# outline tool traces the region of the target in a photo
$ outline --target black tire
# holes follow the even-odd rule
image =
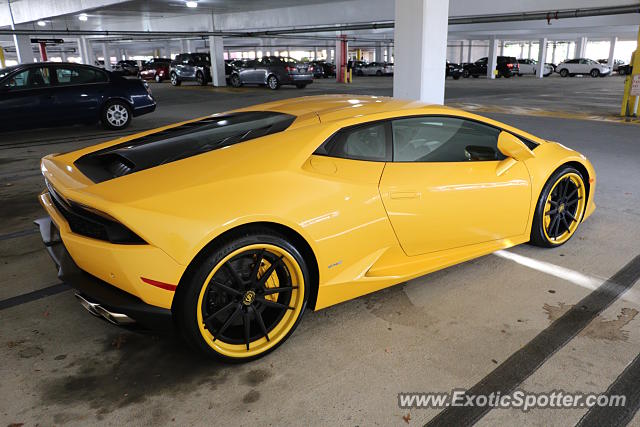
[[[622,76],[626,74],[626,70],[623,68],[619,68],[618,70],[618,74]]]
[[[569,75],[569,71],[566,69],[561,69],[559,73],[561,77],[568,77]]]
[[[357,70],[356,73],[357,76],[363,76],[363,71],[361,70]]]
[[[591,77],[595,78],[599,77],[601,73],[600,72],[598,69],[592,69],[589,74],[590,74]]]
[[[473,74],[472,77],[475,78],[479,78],[479,74]]]
[[[376,76],[381,76],[383,75],[382,71],[378,70],[377,72],[376,70]]]
[[[122,130],[130,125],[132,118],[132,111],[130,106],[126,101],[120,100],[111,100],[106,103],[101,114],[101,122],[104,128],[110,130]]]
[[[296,84],[296,87],[299,89],[303,89],[308,85],[306,84]]]
[[[170,80],[172,85],[175,86],[179,86],[181,85],[181,81],[180,79],[175,72],[172,72],[170,75]]]
[[[279,89],[280,85],[280,83],[278,79],[275,75],[270,75],[267,79],[267,87],[272,90],[276,90]]]
[[[202,72],[198,71],[196,74],[195,78],[197,83],[201,86],[206,86],[207,84],[207,80]]]
[[[454,80],[459,80],[461,76],[460,74],[457,74],[452,76]]]
[[[242,86],[242,82],[239,76],[240,75],[234,74],[232,76],[231,74],[230,80],[231,86],[235,87],[233,88],[238,88]]]
[[[288,339],[299,324],[307,305],[311,285],[309,272],[304,258],[295,246],[288,241],[285,237],[269,229],[258,227],[254,227],[229,237],[212,248],[206,249],[204,255],[197,257],[197,265],[190,266],[188,273],[181,280],[174,299],[172,309],[175,322],[179,333],[191,347],[205,355],[226,362],[238,363],[251,361],[264,356],[273,351]],[[300,268],[303,275],[304,285],[304,290],[301,309],[291,329],[275,344],[261,353],[247,357],[234,357],[222,354],[211,347],[204,338],[198,323],[198,302],[203,284],[213,269],[225,258],[244,247],[261,244],[276,246],[290,254]]]
[[[510,78],[512,75],[512,73],[503,73],[504,78]]]
[[[568,174],[575,174],[581,177],[583,184],[586,178],[577,169],[566,165],[561,167],[553,173],[544,186],[537,202],[532,225],[530,237],[530,243],[536,246],[549,248],[560,246],[568,241],[575,233],[571,234],[568,240],[558,243],[551,241],[546,235],[544,229],[544,212],[547,199],[555,184]],[[584,213],[583,211],[577,219],[578,225],[582,220]]]
[[[463,70],[462,75],[463,78],[468,78],[470,77],[470,73],[469,70],[465,70],[467,69]]]

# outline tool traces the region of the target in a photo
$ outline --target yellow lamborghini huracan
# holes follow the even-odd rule
[[[125,137],[74,152],[44,157],[41,166],[47,188],[39,198],[50,217],[37,220],[48,251],[59,268],[59,276],[77,290],[77,298],[93,314],[122,326],[178,331],[194,348],[226,360],[250,360],[272,351],[293,332],[308,305],[317,310],[466,260],[529,241],[539,246],[554,247],[569,241],[582,221],[594,211],[595,172],[587,158],[571,149],[498,122],[455,109],[375,96],[319,96],[285,100],[201,118]]]

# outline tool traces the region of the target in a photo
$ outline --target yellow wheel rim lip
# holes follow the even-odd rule
[[[261,354],[273,347],[285,338],[295,324],[303,308],[305,289],[304,275],[297,261],[287,250],[272,244],[252,244],[236,249],[219,261],[210,272],[202,285],[197,302],[197,323],[201,334],[206,343],[216,352],[227,357],[236,358],[247,358]],[[227,261],[244,252],[257,249],[264,249],[278,256],[283,256],[283,260],[292,280],[292,284],[297,285],[297,289],[292,290],[290,305],[294,306],[294,310],[287,310],[276,326],[269,331],[269,341],[264,337],[251,342],[248,351],[245,344],[234,344],[226,343],[217,338],[214,342],[213,336],[204,326],[202,310],[202,305],[205,293],[212,278]]]
[[[582,177],[576,173],[570,172],[558,178],[550,190],[545,203],[543,214],[543,232],[546,238],[550,243],[558,245],[563,243],[570,239],[577,229],[584,212],[586,204],[586,191]],[[572,221],[569,227],[569,230],[564,232],[555,238],[550,237],[547,230],[551,221],[550,215],[546,214],[552,209],[551,200],[551,195],[560,182],[564,181],[568,177],[576,186],[578,190],[578,196],[579,198],[576,209],[575,214],[576,221]]]

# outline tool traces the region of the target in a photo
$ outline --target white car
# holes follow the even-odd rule
[[[585,75],[590,75],[593,77],[605,76],[611,73],[611,68],[605,64],[601,64],[594,60],[583,58],[567,60],[561,63],[556,67],[556,71],[563,77],[578,75],[578,74]]]
[[[533,75],[537,74],[537,61],[532,59],[518,59],[519,69],[518,76],[529,74],[533,74]],[[553,72],[553,68],[549,65],[545,63],[544,68],[543,76],[548,76]]]
[[[384,62],[373,62],[366,65],[361,68],[362,75],[367,75],[371,76],[373,75],[380,76],[393,74],[393,64],[388,63]]]

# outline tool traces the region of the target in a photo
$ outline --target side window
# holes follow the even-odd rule
[[[50,78],[49,69],[45,67],[40,68],[31,68],[16,74],[8,79],[7,86],[12,89],[30,89],[49,86],[50,84]]]
[[[108,80],[106,75],[103,71],[94,70],[90,68],[78,67],[56,67],[56,76],[59,85],[69,85],[84,84],[104,82]]]
[[[472,121],[450,117],[427,116],[394,120],[392,124],[394,161],[399,162],[456,162],[501,160],[506,157],[498,150],[497,143],[500,130],[495,128]]]
[[[382,122],[371,124],[363,125],[342,129],[335,134],[320,147],[316,150],[315,154],[333,157],[358,160],[375,161],[389,161],[391,158],[391,151],[389,130],[389,126],[387,122]]]

